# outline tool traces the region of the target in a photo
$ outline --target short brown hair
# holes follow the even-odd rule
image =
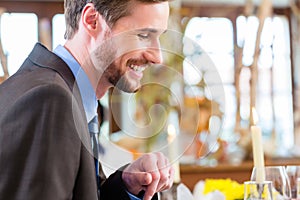
[[[165,2],[169,0],[65,0],[64,3],[65,14],[66,26],[65,39],[71,39],[74,35],[78,28],[78,24],[82,10],[87,3],[93,3],[96,9],[104,18],[109,26],[112,27],[117,20],[121,18],[130,14],[131,8],[130,6],[133,1],[145,3],[152,3]]]

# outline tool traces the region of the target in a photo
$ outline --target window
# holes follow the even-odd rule
[[[52,40],[53,42],[52,47],[55,48],[60,44],[63,45],[65,41],[64,36],[66,28],[65,25],[65,21],[64,14],[57,14],[53,17],[52,22],[53,29],[52,32],[53,37]]]
[[[290,55],[290,45],[288,19],[282,16],[276,16],[272,18],[268,18],[265,20],[260,43],[260,53],[258,63],[258,74],[257,97],[257,108],[259,116],[259,122],[264,134],[267,138],[275,137],[276,144],[281,144],[281,146],[288,148],[292,147],[294,143],[293,128],[293,114],[292,91],[291,66]],[[238,45],[244,45],[243,54],[243,70],[248,71],[253,61],[254,49],[255,47],[256,33],[259,21],[256,17],[248,17],[240,16],[237,20]],[[241,90],[241,102],[248,102],[249,95],[244,89],[251,77],[249,77],[242,79]],[[250,110],[248,103],[241,103],[241,110]],[[249,117],[249,112],[245,112],[240,116],[244,121]]]
[[[38,20],[36,15],[31,13],[4,13],[1,17],[1,39],[3,47],[4,52],[7,56],[7,63],[9,76],[10,75],[14,74],[19,68],[25,59],[31,51],[33,47],[38,40]],[[4,75],[2,69],[0,72],[0,76]]]
[[[193,90],[194,94],[219,102],[220,109],[224,115],[224,119],[222,127],[223,131],[222,133],[223,137],[231,137],[234,128],[235,108],[234,71],[234,63],[233,52],[234,48],[233,37],[233,29],[232,24],[227,18],[205,18],[195,17],[190,20],[187,26],[185,33],[184,48],[184,54],[186,57],[183,67],[183,71],[185,83],[196,89]],[[188,96],[190,91],[185,91]],[[200,85],[204,83],[205,86]],[[192,63],[192,67],[189,63]],[[201,93],[201,87],[203,90]]]
[[[245,128],[249,127],[250,109],[250,92],[251,66],[253,62],[257,30],[259,21],[255,16],[247,17],[241,16],[237,18],[237,45],[243,49],[242,61],[243,65],[239,78],[240,82],[239,88],[235,87],[234,45],[233,28],[231,21],[225,18],[217,18],[195,17],[190,20],[186,29],[185,36],[193,40],[196,45],[195,47],[185,41],[184,46],[184,54],[186,58],[184,65],[184,75],[187,84],[197,86],[203,78],[206,84],[211,85],[222,84],[225,92],[225,102],[219,102],[223,108],[224,114],[223,130],[222,137],[229,139],[235,133],[237,106],[240,110],[241,126]],[[276,17],[266,19],[261,37],[260,52],[258,63],[258,78],[256,107],[259,115],[259,123],[262,128],[263,135],[266,139],[275,136],[276,142],[287,149],[292,147],[294,143],[293,126],[293,113],[292,90],[289,31],[288,20],[282,16],[274,16]],[[209,56],[215,67],[221,79],[221,83],[209,84],[209,69],[202,63],[200,69],[196,74],[193,68],[189,67],[190,63],[201,63],[203,59],[203,51]],[[237,105],[236,96],[237,89],[241,92],[240,101],[240,105]],[[204,91],[197,94],[209,97],[209,95]]]

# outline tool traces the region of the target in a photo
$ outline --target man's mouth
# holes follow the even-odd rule
[[[146,66],[144,65],[140,66],[132,64],[128,66],[130,67],[128,68],[130,68],[135,71],[138,72],[143,72],[145,70]]]

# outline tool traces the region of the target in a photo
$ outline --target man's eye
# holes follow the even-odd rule
[[[138,37],[142,39],[148,39],[149,38],[149,34],[143,33],[139,34],[138,33]]]

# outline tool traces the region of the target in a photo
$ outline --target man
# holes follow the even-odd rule
[[[98,162],[94,160],[92,147],[97,147],[97,141],[91,141],[88,125],[96,115],[97,99],[101,98],[110,87],[116,87],[127,92],[134,92],[139,88],[143,70],[150,65],[162,63],[162,58],[159,43],[159,36],[166,30],[169,12],[169,6],[166,0],[65,0],[65,12],[67,28],[65,45],[57,47],[52,53],[40,44],[36,44],[33,50],[18,71],[0,86],[0,199],[41,199],[45,200],[76,199],[85,200],[98,199],[141,199],[150,200],[156,193],[172,187],[174,170],[169,164],[167,159],[160,153],[152,153],[144,155],[134,162],[121,168],[106,179],[103,174]]]

